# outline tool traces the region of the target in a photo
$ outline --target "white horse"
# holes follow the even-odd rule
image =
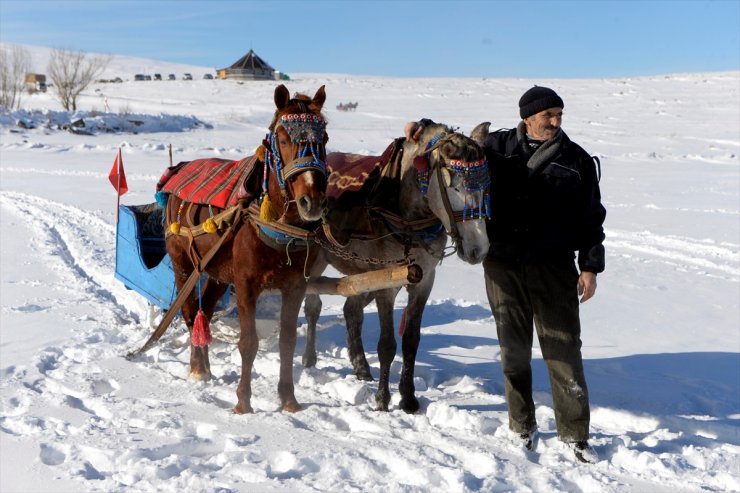
[[[423,311],[433,286],[436,265],[443,258],[449,234],[460,259],[472,264],[481,263],[489,248],[484,219],[489,215],[488,193],[490,182],[489,169],[479,143],[487,133],[487,124],[478,124],[471,139],[439,123],[427,126],[416,142],[399,138],[381,157],[367,157],[381,164],[355,192],[329,203],[327,218],[331,234],[339,239],[323,248],[312,270],[312,275],[320,275],[329,263],[343,274],[356,274],[387,267],[398,262],[415,263],[421,267],[424,275],[419,283],[408,286],[408,302],[401,321],[403,364],[399,386],[401,397],[400,407],[411,414],[419,409],[413,381]],[[365,306],[375,298],[381,329],[377,348],[380,364],[380,379],[376,399],[377,409],[387,411],[390,402],[389,371],[397,349],[393,318],[394,302],[400,287],[348,297],[344,305],[344,313],[348,334],[348,348],[355,375],[362,380],[373,380],[362,343],[361,334]],[[304,366],[314,366],[316,362],[315,332],[322,305],[319,295],[308,294],[304,309],[308,324],[306,348],[303,357]],[[341,180],[342,162],[358,160],[359,156],[331,152],[326,159],[332,171],[326,196],[332,197],[332,189],[348,182]]]

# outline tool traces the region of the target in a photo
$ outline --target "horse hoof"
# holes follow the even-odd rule
[[[317,358],[315,354],[311,355],[306,355],[304,354],[302,359],[302,363],[305,368],[310,368],[315,367],[317,362]]]
[[[208,381],[210,380],[212,376],[210,372],[203,372],[191,370],[189,374],[188,379],[196,381]]]
[[[283,404],[282,409],[283,411],[288,412],[294,413],[302,410],[302,408],[300,404],[295,401],[294,401]]]
[[[374,379],[369,369],[362,369],[364,370],[359,370],[355,372],[356,377],[358,380],[365,381],[374,381]]]
[[[233,412],[236,414],[249,414],[253,413],[253,409],[248,405],[244,405],[240,404],[238,404],[233,408]]]
[[[386,399],[378,398],[376,396],[376,411],[388,412],[389,411],[389,407],[390,399]]]
[[[402,410],[409,414],[414,414],[419,410],[420,406],[419,401],[413,396],[409,398],[403,398],[400,403],[400,406]]]

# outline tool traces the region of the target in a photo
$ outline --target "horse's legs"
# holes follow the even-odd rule
[[[390,391],[389,386],[390,370],[391,364],[395,356],[397,347],[394,330],[393,311],[394,302],[397,290],[383,290],[375,293],[375,297],[377,306],[380,325],[380,335],[377,348],[380,365],[380,375],[376,400],[377,410],[384,411],[388,411],[390,400]]]
[[[201,293],[201,307],[207,319],[211,321],[216,304],[223,295],[228,287],[228,283],[221,283],[209,277],[204,284]],[[208,350],[208,346],[194,346],[191,339],[190,373],[188,377],[197,380],[209,380],[211,376]],[[188,304],[188,310],[197,312],[198,305],[196,301]],[[192,332],[195,315],[190,316],[188,326],[188,328],[192,336]],[[197,292],[192,298],[197,299]],[[185,307],[183,307],[183,316],[185,313]]]
[[[307,294],[305,300],[304,312],[307,321],[306,338],[306,344],[302,359],[303,366],[307,368],[315,366],[317,361],[316,350],[316,326],[321,313],[322,303],[320,296],[313,294]]]
[[[435,272],[433,269],[426,273],[421,283],[408,287],[408,302],[406,310],[404,333],[402,339],[403,364],[399,384],[399,390],[401,397],[400,406],[406,413],[415,413],[419,408],[419,402],[415,396],[414,375],[416,357],[420,339],[420,330],[423,312],[433,286]]]
[[[278,386],[278,393],[283,411],[294,412],[299,411],[301,407],[297,401],[294,394],[293,369],[293,361],[296,343],[297,320],[305,291],[293,285],[282,291],[282,303],[280,321],[279,347],[280,355],[280,374]]]
[[[254,412],[250,404],[251,396],[251,373],[258,348],[258,341],[255,316],[256,303],[259,292],[251,283],[242,276],[236,276],[241,280],[235,290],[240,322],[240,335],[238,346],[242,361],[241,375],[237,389],[237,403],[234,408],[234,412],[238,414],[250,413]]]
[[[207,349],[205,353],[191,344],[191,353],[189,374],[188,378],[200,381],[208,381],[211,377],[208,361]],[[197,297],[192,295],[186,299],[181,308],[183,319],[187,327],[190,334],[192,334],[193,327],[198,308]],[[173,269],[175,272],[175,282],[178,294],[181,291],[190,274],[184,270],[181,264],[173,260]]]
[[[373,379],[365,354],[361,336],[364,317],[364,308],[367,304],[370,297],[366,295],[349,296],[346,301],[343,309],[347,331],[347,342],[350,359],[355,375],[359,380],[372,381]]]
[[[315,366],[317,361],[316,350],[316,327],[321,313],[322,303],[319,295],[308,294],[305,299],[304,313],[307,319],[306,344],[302,359],[303,366],[307,368]],[[312,267],[310,272],[310,276],[320,276],[326,268],[328,263],[320,253]]]

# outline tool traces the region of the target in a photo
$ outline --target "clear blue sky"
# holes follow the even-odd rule
[[[251,48],[276,69],[286,72],[312,72],[394,76],[546,77],[561,78],[637,76],[681,72],[740,70],[740,0],[628,0],[616,1],[518,0],[411,0],[405,1],[369,0],[157,1],[94,0],[0,0],[0,41],[132,56],[218,68],[230,65]]]

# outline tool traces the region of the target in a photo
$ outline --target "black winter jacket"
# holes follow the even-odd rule
[[[491,217],[486,226],[490,242],[489,258],[520,263],[554,261],[574,258],[574,252],[578,251],[578,265],[581,271],[603,272],[605,265],[603,221],[607,212],[601,203],[600,191],[594,162],[589,154],[563,134],[560,148],[553,158],[539,166],[533,173],[528,170],[527,163],[531,154],[517,139],[517,129],[493,131],[485,140],[484,147],[491,171]]]

